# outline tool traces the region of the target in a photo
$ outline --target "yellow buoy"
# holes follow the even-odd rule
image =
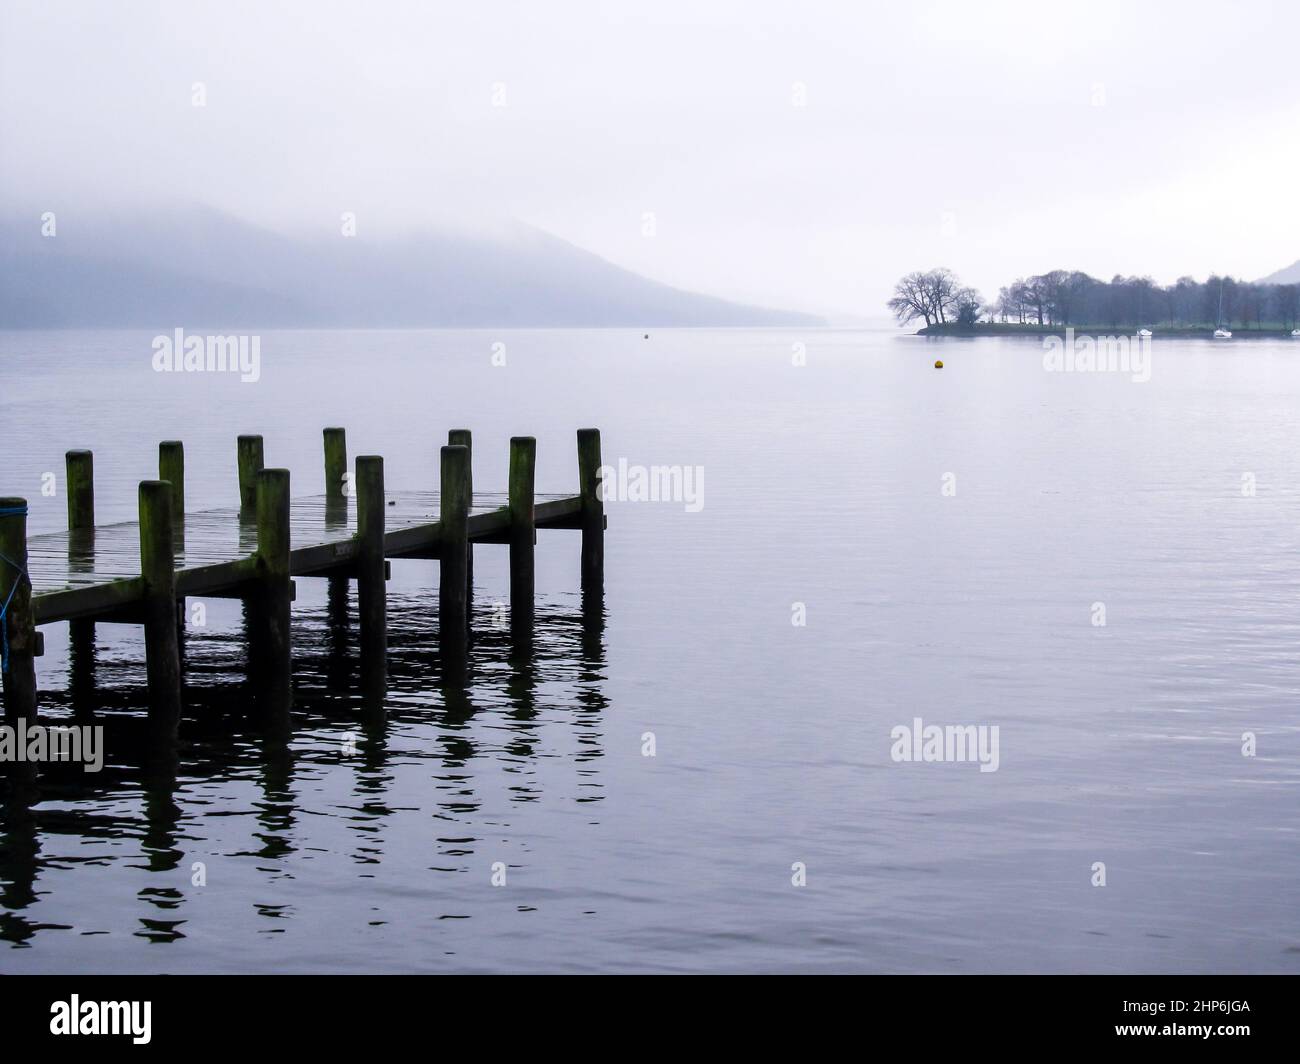
[[[940,360],[936,360],[933,367],[939,369],[943,368],[943,362]]]

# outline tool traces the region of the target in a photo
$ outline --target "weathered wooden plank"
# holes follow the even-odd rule
[[[57,532],[29,538],[27,563],[33,586],[33,611],[36,625],[78,619],[139,622],[138,608],[144,591],[140,567],[139,521],[96,526],[91,547],[79,548],[75,533]],[[257,529],[235,507],[183,514],[184,547],[175,551],[176,597],[247,597],[256,578]],[[326,496],[295,499],[290,506],[290,539],[296,545],[289,553],[290,576],[355,576],[359,555],[354,512],[340,523],[330,521]],[[439,559],[442,539],[439,492],[389,492],[385,494],[384,557]],[[469,543],[509,543],[511,522],[506,493],[477,493],[467,521]],[[536,528],[577,528],[581,519],[581,496],[538,496],[534,511]]]

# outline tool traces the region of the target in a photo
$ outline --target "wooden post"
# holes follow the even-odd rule
[[[257,474],[256,491],[258,587],[253,603],[256,622],[251,635],[257,645],[250,648],[250,655],[256,652],[258,691],[264,721],[286,727],[292,699],[292,668],[290,622],[292,589],[289,568],[290,542],[290,475],[287,469],[263,469]]]
[[[93,473],[93,453],[89,450],[69,450],[66,454],[66,487],[69,530],[76,532],[94,528],[95,522],[94,480]]]
[[[603,563],[604,513],[600,472],[602,465],[599,429],[588,428],[577,431],[581,507],[580,523],[581,531],[581,584],[590,593],[603,586]]]
[[[159,479],[170,483],[172,495],[172,520],[173,530],[178,540],[183,539],[185,507],[185,466],[183,442],[174,440],[160,442],[159,447]]]
[[[346,528],[348,516],[348,493],[345,489],[348,476],[347,446],[345,430],[340,427],[328,427],[323,430],[325,491],[325,527],[327,531]],[[348,642],[350,577],[344,574],[335,573],[327,576],[327,614],[330,636],[330,656],[331,688],[344,690],[348,681],[347,647]]]
[[[139,488],[139,512],[141,572],[145,586],[143,607],[150,725],[156,738],[175,739],[182,703],[181,678],[175,607],[175,581],[171,487],[166,481],[141,481]]]
[[[533,618],[535,519],[534,478],[537,441],[532,437],[513,437],[510,442],[510,452],[508,482],[510,522],[509,547],[511,618],[512,631],[517,635],[531,631]]]
[[[240,435],[237,442],[238,466],[241,517],[250,517],[256,515],[258,507],[257,498],[258,474],[264,469],[264,456],[263,437],[259,435]]]
[[[16,727],[20,718],[35,725],[37,717],[37,693],[34,663],[36,636],[32,606],[32,587],[26,574],[27,558],[26,522],[27,502],[25,498],[0,497],[0,612],[0,623],[3,627],[3,655],[0,659],[0,670],[3,674],[4,718],[9,726]],[[36,773],[34,764],[25,760],[13,762],[9,767],[10,774],[21,780],[34,780]]]
[[[95,524],[93,453],[88,450],[71,450],[66,453],[66,488],[68,500],[69,560],[71,572],[88,571],[93,563]],[[69,620],[69,686],[74,715],[80,718],[88,715],[91,711],[95,686],[94,674],[95,622],[89,619]]]
[[[175,552],[183,552],[185,547],[185,495],[184,450],[182,441],[173,440],[159,442],[159,479],[170,483],[172,495],[172,514],[173,544]],[[185,649],[185,600],[179,599],[176,605],[176,620],[180,652],[183,660]]]
[[[327,510],[341,507],[346,514],[346,501],[345,484],[348,467],[345,429],[340,427],[330,427],[323,430],[325,480],[325,494]]]
[[[447,656],[454,657],[462,656],[466,648],[467,616],[467,584],[466,567],[468,554],[469,450],[463,445],[448,445],[441,448],[440,504],[441,543],[439,547],[440,567],[439,605],[440,621],[440,641]]]
[[[371,691],[385,684],[387,643],[386,636],[386,567],[384,554],[385,510],[384,465],[381,456],[359,456],[356,460],[355,482],[356,486],[358,530],[357,535],[360,551],[357,571],[363,686]]]
[[[448,445],[463,445],[468,453],[467,463],[466,490],[468,498],[467,508],[472,512],[473,502],[472,452],[472,435],[469,429],[453,429],[448,432]],[[473,573],[474,549],[472,543],[467,543],[466,566],[466,607],[467,629],[472,628],[473,601],[474,597],[473,586]]]

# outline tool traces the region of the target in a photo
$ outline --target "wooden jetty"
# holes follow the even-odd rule
[[[0,498],[0,633],[3,637],[3,691],[6,722],[37,719],[34,658],[43,651],[38,626],[67,620],[72,648],[92,646],[95,621],[136,623],[144,628],[149,718],[163,736],[174,736],[182,710],[183,609],[186,598],[240,598],[248,609],[250,670],[266,716],[286,721],[291,700],[292,650],[290,617],[296,576],[357,582],[363,685],[382,691],[386,673],[387,623],[385,584],[393,557],[439,560],[439,644],[449,660],[467,650],[473,544],[509,544],[512,633],[527,639],[533,618],[534,550],[537,529],[579,529],[583,592],[602,587],[604,515],[599,483],[600,441],[598,429],[578,430],[579,493],[538,497],[534,490],[536,443],[530,436],[511,439],[507,493],[473,492],[471,432],[454,429],[442,449],[439,491],[387,493],[382,456],[359,456],[349,476],[345,430],[327,427],[324,434],[324,494],[293,500],[288,469],[265,468],[262,436],[240,436],[237,443],[239,506],[192,513],[185,509],[184,450],[179,440],[159,444],[159,478],[139,485],[139,521],[96,526],[92,453],[86,450],[67,452],[68,532],[26,537],[27,502],[21,498]]]

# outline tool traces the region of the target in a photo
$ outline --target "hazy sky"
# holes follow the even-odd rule
[[[715,294],[797,309],[877,315],[899,273],[945,263],[988,294],[1017,275],[1058,267],[1152,275],[1160,282],[1219,269],[1252,279],[1300,259],[1300,6],[1293,3],[788,3],[655,0],[645,3],[176,2],[0,0],[0,189],[6,212],[55,209],[64,228],[83,210],[200,201],[281,231],[338,231],[340,212],[356,211],[359,236],[449,220],[477,224],[517,217],[654,278]],[[203,82],[207,106],[192,106],[193,83]]]

